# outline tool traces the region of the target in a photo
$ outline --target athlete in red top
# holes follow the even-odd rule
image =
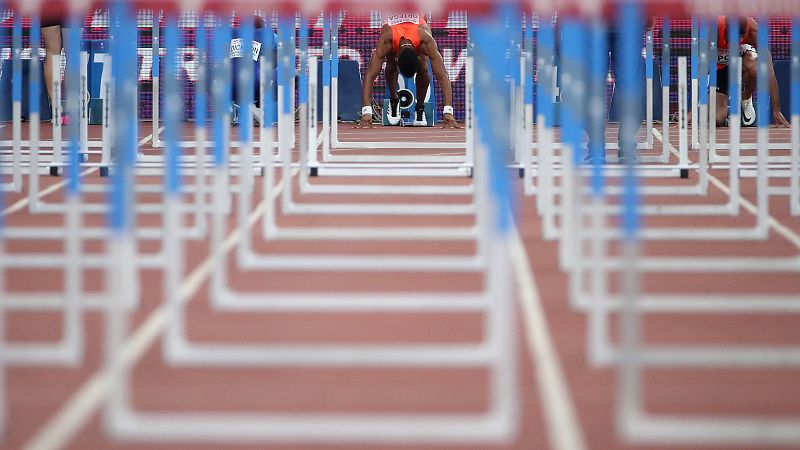
[[[390,93],[390,107],[389,116],[390,122],[399,123],[398,71],[406,77],[412,77],[416,74],[416,96],[418,100],[415,115],[415,125],[422,125],[427,123],[424,116],[424,104],[430,79],[428,64],[429,58],[433,73],[440,82],[444,100],[443,117],[444,127],[460,127],[453,116],[452,101],[452,87],[436,42],[432,37],[430,27],[419,13],[403,13],[390,15],[385,19],[379,39],[373,52],[363,81],[362,92],[363,105],[361,118],[356,127],[372,127],[372,94],[375,80],[379,74],[384,60],[386,61],[385,76]]]
[[[738,47],[738,51],[742,57],[742,82],[743,86],[742,101],[742,121],[744,125],[752,125],[755,121],[755,111],[753,104],[752,95],[756,88],[756,81],[757,67],[756,60],[758,56],[756,49],[758,23],[750,17],[740,19],[740,31],[741,35]],[[727,65],[729,58],[729,50],[727,20],[725,16],[718,16],[718,26],[717,97],[717,104],[716,119],[718,125],[723,125],[727,122],[729,85]],[[775,126],[790,127],[789,123],[781,112],[778,85],[775,75],[771,54],[768,48],[762,49],[768,62],[770,80],[769,81],[769,92]]]

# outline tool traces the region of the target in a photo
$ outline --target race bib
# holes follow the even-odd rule
[[[230,53],[230,58],[239,58],[243,57],[242,41],[239,37],[231,40]],[[252,51],[252,57],[254,61],[257,61],[259,57],[261,48],[261,43],[253,40]]]
[[[729,62],[729,49],[725,48],[719,48],[717,55],[717,63],[721,65],[727,65]],[[739,56],[743,56],[746,53],[752,53],[757,59],[758,55],[756,49],[752,46],[748,44],[741,44],[738,48]]]
[[[729,52],[727,48],[722,49],[721,47],[719,50],[718,48],[717,59],[717,64],[727,65],[729,61]]]
[[[419,14],[417,13],[400,13],[398,14],[394,14],[387,16],[386,20],[386,24],[390,26],[394,26],[403,23],[410,23],[419,25],[420,21]]]

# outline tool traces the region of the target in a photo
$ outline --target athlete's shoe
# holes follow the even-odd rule
[[[399,107],[399,99],[390,99],[389,106],[389,110],[387,113],[387,119],[389,124],[394,126],[399,124],[401,120],[400,108]]]
[[[415,127],[420,126],[426,126],[428,125],[424,109],[418,109],[415,111],[414,124],[413,124]]]
[[[236,126],[239,124],[239,105],[232,101],[230,109],[231,117],[231,125]]]
[[[619,164],[635,164],[639,162],[639,158],[637,154],[636,156],[635,150],[632,152],[626,152],[618,151]]]
[[[596,155],[592,151],[588,151],[584,154],[583,163],[589,165],[597,164],[602,165],[606,164],[605,155],[606,154]]]
[[[747,99],[743,99],[741,103],[741,108],[742,124],[745,126],[752,126],[755,122],[756,118],[756,114],[753,103],[752,97]]]

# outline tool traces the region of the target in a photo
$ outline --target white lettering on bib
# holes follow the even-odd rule
[[[717,58],[717,64],[723,65],[727,65],[729,61],[729,52],[727,48],[720,48],[718,49]]]
[[[393,14],[386,17],[385,23],[390,26],[394,26],[403,23],[410,23],[419,25],[420,21],[419,14],[417,13],[401,13],[397,14]]]
[[[230,51],[230,58],[240,58],[243,56],[242,47],[242,41],[239,37],[231,40]],[[261,43],[257,41],[253,41],[252,52],[252,57],[254,61],[257,61],[260,54],[261,47]]]

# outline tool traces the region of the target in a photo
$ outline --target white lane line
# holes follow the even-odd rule
[[[19,200],[12,205],[0,212],[0,217],[9,215],[19,211],[29,204],[30,200],[28,196]],[[65,179],[44,189],[39,191],[36,198],[40,199],[58,190],[67,184],[68,180]],[[151,140],[153,135],[151,133],[138,142],[138,146],[142,146]],[[80,174],[81,177],[88,175],[96,171],[98,167],[93,167],[86,170]]]
[[[547,432],[550,450],[582,450],[587,448],[586,444],[557,352],[553,343],[533,271],[529,263],[525,247],[518,229],[515,225],[510,246],[511,257],[519,290],[519,299],[524,314],[527,341],[530,351]]]
[[[770,214],[767,216],[768,224],[774,231],[782,236],[794,245],[798,249],[800,249],[800,236],[792,230],[783,224]],[[724,193],[729,196],[732,194],[727,185],[709,172],[708,177],[709,181]],[[755,204],[754,204],[744,197],[740,195],[740,204],[748,211],[756,217],[758,214],[758,210]],[[663,135],[656,129],[654,129],[654,137],[662,142]],[[668,143],[671,153],[677,156],[678,152],[670,142]],[[690,164],[693,161],[689,160]]]
[[[0,216],[6,216],[19,211],[26,207],[30,203],[30,198],[26,196],[5,209],[0,214]],[[68,182],[68,180],[63,180],[39,191],[36,197],[40,199],[56,191],[65,186]],[[79,174],[80,177],[91,174],[97,170],[95,166],[84,171]]]
[[[76,433],[84,427],[97,409],[101,407],[108,393],[110,373],[103,367],[92,375],[25,445],[23,448],[29,450],[54,450],[62,448],[70,442]],[[152,311],[140,327],[131,333],[131,337],[122,346],[122,358],[125,364],[131,366],[144,356],[147,349],[152,346],[158,337],[163,331],[166,324],[167,307],[163,303]],[[182,299],[190,299],[210,274],[217,255],[210,255],[191,272],[181,285],[179,293]],[[282,179],[276,185],[271,198],[262,200],[249,216],[247,229],[252,228],[265,211],[267,201],[272,201],[278,197],[283,189],[284,184]],[[238,227],[228,235],[223,244],[222,251],[223,255],[231,251],[241,238]],[[292,176],[297,173],[297,169],[293,169]]]

